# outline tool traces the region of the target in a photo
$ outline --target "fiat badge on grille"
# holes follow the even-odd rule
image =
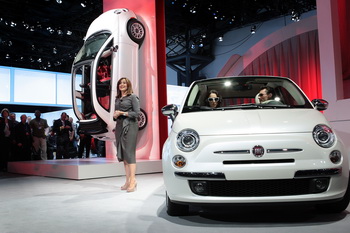
[[[254,146],[252,149],[252,153],[253,153],[255,157],[259,158],[263,156],[264,152],[264,148],[262,146],[258,145]]]

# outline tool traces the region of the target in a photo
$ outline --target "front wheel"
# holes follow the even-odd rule
[[[130,19],[127,24],[127,31],[130,38],[132,40],[140,46],[141,46],[142,43],[145,37],[145,29],[142,23],[139,21],[135,19]]]
[[[189,214],[189,205],[179,204],[172,202],[166,192],[166,200],[167,214],[170,216],[184,216]]]

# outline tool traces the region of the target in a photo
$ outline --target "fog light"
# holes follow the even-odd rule
[[[200,195],[208,195],[207,182],[205,181],[191,181],[191,189],[193,193]]]
[[[186,165],[186,161],[185,157],[184,157],[180,155],[175,155],[172,160],[173,163],[175,167],[182,168]]]
[[[342,158],[341,153],[340,151],[336,150],[335,150],[331,152],[329,156],[331,162],[335,164],[339,164],[340,163]]]
[[[326,191],[328,188],[329,183],[329,179],[327,178],[316,178],[312,180],[313,187],[312,188],[314,193],[318,193]]]

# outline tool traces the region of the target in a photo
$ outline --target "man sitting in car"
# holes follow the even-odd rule
[[[269,86],[262,86],[260,89],[258,96],[258,98],[260,102],[260,104],[265,104],[280,105],[282,104],[277,97],[276,99],[275,96],[275,92],[273,88]]]

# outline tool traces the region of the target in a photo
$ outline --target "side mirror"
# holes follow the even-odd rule
[[[178,108],[175,104],[172,104],[164,106],[161,110],[163,115],[168,116],[166,117],[170,117],[170,119],[174,122],[175,119],[178,113]]]
[[[312,103],[318,111],[322,111],[327,109],[328,108],[328,104],[329,104],[326,100],[322,99],[315,99],[311,101],[313,102]]]

